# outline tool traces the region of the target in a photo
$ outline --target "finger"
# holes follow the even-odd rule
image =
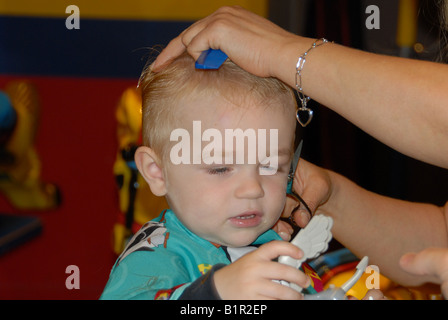
[[[290,224],[284,221],[280,220],[276,223],[276,224],[273,229],[277,232],[284,241],[290,241],[291,237],[291,235],[293,232],[294,231]]]
[[[291,218],[291,222],[299,227],[304,228],[309,222],[311,218],[311,214],[308,211],[295,197],[288,195],[284,209],[282,213],[282,217],[287,218]]]
[[[259,300],[303,300],[303,294],[302,294],[287,286],[281,284],[280,282],[269,281],[265,283],[264,282],[262,287],[259,288]]]
[[[224,21],[235,14],[234,8],[224,7],[219,9],[210,15],[202,19],[197,21],[183,31],[180,35],[173,39],[161,53],[154,62],[151,69],[154,73],[160,71],[174,59],[186,51],[196,60],[197,60],[201,52],[211,48],[216,49],[220,49],[219,46],[214,45],[212,41],[216,39],[219,34],[220,30],[214,30],[212,23],[214,21]],[[232,9],[233,13],[230,12]],[[208,32],[203,32],[205,30]]]
[[[387,300],[382,291],[378,289],[370,289],[362,299],[363,300]]]
[[[305,273],[298,269],[291,266],[272,261],[272,262],[265,264],[261,274],[259,275],[267,279],[274,280],[280,280],[285,281],[289,283],[294,283],[299,286],[303,288],[307,288],[311,284],[311,280]]]
[[[151,71],[155,72],[159,72],[165,67],[173,60],[177,57],[181,55],[186,49],[186,48],[182,41],[181,36],[179,36],[171,40],[168,44],[157,57],[151,66]]]
[[[330,191],[330,182],[327,173],[322,169],[302,159],[299,160],[298,168],[295,173],[293,184],[294,189],[301,197],[303,201],[297,211],[295,217],[300,222],[302,218],[304,223],[305,222],[310,213],[313,215],[315,214],[318,206],[324,203],[328,200]]]
[[[307,182],[304,186],[300,188],[300,195],[304,203],[301,203],[299,208],[300,210],[308,212],[308,208],[313,215],[317,208],[318,204],[320,204],[325,196],[327,192],[328,186],[322,183],[317,179],[313,180],[309,178]]]
[[[299,259],[303,257],[303,251],[296,246],[288,242],[276,240],[270,242],[263,245],[257,250],[256,250],[249,254],[255,255],[262,260],[273,260],[283,255],[285,256],[289,256],[295,259]]]
[[[224,21],[216,20],[210,22],[207,26],[199,31],[195,30],[189,30],[189,32],[185,34],[183,40],[187,50],[190,55],[196,60],[197,60],[202,52],[209,49],[220,49],[228,55],[229,55],[229,52],[223,48],[221,38],[225,37],[224,33],[227,27],[223,25],[231,23],[228,21]],[[195,28],[195,29],[199,29],[199,26]]]
[[[412,274],[424,276],[432,276],[433,281],[440,284],[444,281],[448,281],[448,249],[442,248],[429,248],[417,253],[409,253],[402,256],[400,260],[400,266],[406,271]]]
[[[293,197],[289,195],[287,195],[285,206],[282,213],[282,217],[287,218],[289,218],[291,214],[297,206],[299,206],[300,203]]]
[[[219,49],[226,53],[231,60],[238,64],[238,57],[249,57],[252,51],[248,50],[247,40],[248,34],[255,37],[254,24],[254,18],[262,18],[246,10],[239,7],[223,7],[211,15],[197,22],[184,32],[182,40],[188,52],[196,61],[202,52],[209,49]]]
[[[277,279],[295,283],[302,287],[308,287],[310,284],[310,279],[301,271],[296,268],[276,262],[266,264],[266,266],[263,270],[264,275],[270,279]],[[281,256],[289,256],[295,259],[299,259],[303,257],[303,252],[301,249],[290,243],[282,241],[271,241],[252,253],[257,254],[262,259],[267,259],[272,260]]]
[[[308,210],[303,208],[303,205],[301,205],[292,212],[294,213],[292,213],[294,221],[299,227],[304,228],[309,222],[312,216],[311,215],[308,211]]]
[[[283,241],[290,241],[291,239],[291,234],[286,232],[280,232],[278,233],[280,237],[281,237]]]
[[[183,31],[180,35],[170,41],[166,47],[162,51],[158,56],[154,62],[151,67],[151,71],[158,72],[166,66],[173,60],[185,52],[192,39],[206,27],[208,21],[212,15],[211,15],[194,23]],[[205,50],[209,48],[205,48]]]

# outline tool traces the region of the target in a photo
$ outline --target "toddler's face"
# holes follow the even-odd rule
[[[217,244],[233,247],[249,245],[262,233],[272,227],[279,219],[286,200],[286,186],[293,150],[295,127],[295,119],[293,107],[287,109],[280,105],[258,106],[250,99],[246,99],[245,106],[236,106],[221,98],[211,97],[207,99],[185,102],[181,107],[182,127],[172,136],[173,144],[170,156],[164,167],[168,203],[186,227],[199,236]],[[230,140],[232,133],[236,137]],[[247,137],[243,139],[244,133]]]

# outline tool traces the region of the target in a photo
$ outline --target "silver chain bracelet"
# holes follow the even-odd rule
[[[326,39],[322,38],[316,40],[308,50],[299,57],[296,65],[295,84],[297,91],[298,97],[301,103],[301,107],[298,107],[297,111],[296,116],[297,121],[303,126],[301,127],[306,127],[311,121],[313,117],[313,110],[308,108],[307,104],[310,99],[311,98],[303,93],[302,82],[302,73],[304,65],[306,61],[306,57],[311,50],[324,44],[330,42]]]

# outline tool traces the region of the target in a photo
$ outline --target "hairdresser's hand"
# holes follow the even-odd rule
[[[273,241],[263,245],[258,249],[246,255],[227,266],[215,272],[214,277],[215,286],[220,297],[224,300],[235,299],[235,300],[244,299],[268,300],[273,299],[290,300],[303,299],[303,295],[290,288],[272,280],[284,280],[289,282],[293,282],[302,287],[308,287],[310,284],[310,280],[304,273],[297,269],[287,265],[281,264],[272,260],[282,255],[288,255],[294,258],[298,259],[304,254],[301,250],[295,246],[287,242],[281,241]]]
[[[287,61],[294,63],[294,59],[289,59],[284,56],[291,52],[293,58],[304,49],[297,47],[297,39],[303,39],[279,27],[268,20],[238,6],[222,7],[212,14],[203,19],[198,21],[181,33],[178,37],[174,38],[160,54],[152,65],[152,71],[156,72],[160,70],[171,60],[187,50],[196,61],[202,51],[209,49],[220,49],[228,55],[230,59],[242,68],[249,72],[259,76],[266,77],[272,76],[280,78],[284,71],[279,64]],[[294,74],[295,65],[286,67]]]
[[[303,159],[300,159],[295,174],[293,184],[293,188],[298,195],[300,195],[314,215],[318,210],[321,205],[327,202],[331,195],[331,181],[327,171],[310,163]],[[292,213],[293,221],[300,227],[305,227],[308,223],[311,217],[303,204],[299,203],[292,198],[288,197],[282,216],[285,217],[290,217]]]
[[[423,275],[431,277],[431,282],[440,284],[442,293],[445,299],[448,299],[448,248],[429,248],[417,253],[409,253],[402,256],[400,260],[400,265],[405,271],[415,275]]]

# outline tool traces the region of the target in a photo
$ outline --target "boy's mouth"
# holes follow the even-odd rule
[[[248,215],[238,216],[235,218],[240,219],[244,219],[242,220],[246,219],[250,219],[255,217],[256,215],[254,214],[250,214],[252,215]]]
[[[256,211],[249,211],[251,212],[246,212],[240,215],[232,217],[229,220],[232,225],[238,227],[242,228],[253,227],[257,226],[261,223],[262,219],[261,220],[262,215],[260,212]]]

